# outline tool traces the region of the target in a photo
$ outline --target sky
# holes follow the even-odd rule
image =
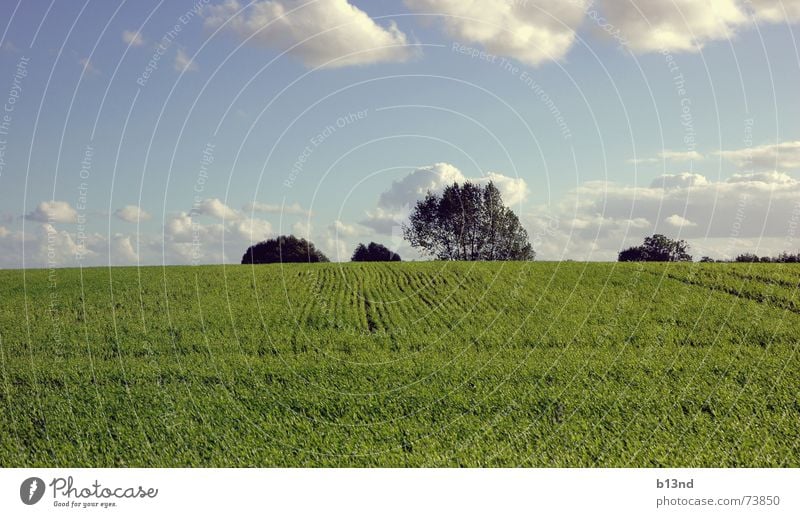
[[[687,240],[695,257],[731,258],[741,252],[768,254],[800,250],[796,235],[800,212],[800,59],[797,40],[800,0],[371,0],[287,0],[85,1],[19,0],[0,5],[0,268],[79,266],[238,263],[248,245],[283,233],[309,238],[333,260],[348,260],[358,242],[380,241],[410,260],[423,258],[402,239],[402,225],[415,201],[453,181],[495,182],[528,231],[539,260],[614,260],[618,251],[655,232]]]

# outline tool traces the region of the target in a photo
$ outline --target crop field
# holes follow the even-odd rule
[[[63,466],[303,466],[800,467],[800,266],[788,264],[428,263],[333,264],[0,271],[0,467]]]

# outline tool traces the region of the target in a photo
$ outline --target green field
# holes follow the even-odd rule
[[[530,466],[553,467],[616,466],[800,466],[800,267],[789,264],[427,263],[236,266],[0,271],[0,467],[63,466]]]

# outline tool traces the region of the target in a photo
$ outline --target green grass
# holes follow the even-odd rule
[[[800,466],[800,266],[771,264],[715,264],[429,263],[126,268],[46,271],[0,271],[0,466],[532,466],[555,467],[616,466],[704,467],[729,466]]]

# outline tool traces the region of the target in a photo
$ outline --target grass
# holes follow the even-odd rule
[[[175,267],[0,272],[0,467],[61,466],[491,466],[800,467],[800,266],[772,264],[430,263]]]

